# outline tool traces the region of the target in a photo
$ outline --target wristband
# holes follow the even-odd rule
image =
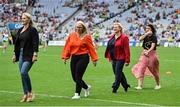
[[[146,35],[148,34],[144,33],[144,37],[148,36]]]
[[[38,56],[36,52],[34,52],[33,56]]]
[[[38,56],[36,55],[32,55],[36,57]]]

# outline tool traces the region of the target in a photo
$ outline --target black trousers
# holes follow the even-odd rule
[[[80,94],[82,88],[87,89],[88,87],[87,85],[82,79],[88,65],[89,61],[89,56],[88,54],[85,54],[81,55],[73,55],[71,59],[71,65],[70,63],[72,77],[74,81],[76,84],[76,90],[75,92]]]
[[[115,76],[115,80],[112,86],[113,89],[117,90],[119,88],[120,84],[121,83],[124,89],[125,88],[126,88],[130,85],[126,83],[128,82],[127,81],[125,76],[123,72],[123,68],[125,61],[126,60],[113,60],[112,67],[113,67],[113,71]]]

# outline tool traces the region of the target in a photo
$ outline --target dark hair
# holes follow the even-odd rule
[[[156,31],[155,27],[151,24],[146,25],[149,26],[151,29],[154,37],[155,35],[156,37]]]

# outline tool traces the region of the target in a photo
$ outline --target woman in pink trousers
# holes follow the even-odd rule
[[[161,88],[160,82],[159,69],[159,62],[156,51],[157,42],[156,31],[153,25],[150,24],[146,26],[145,30],[145,34],[140,37],[140,41],[143,41],[143,46],[142,46],[144,50],[143,51],[140,56],[139,61],[132,69],[132,74],[137,78],[138,82],[138,86],[134,88],[138,89],[136,90],[142,89],[143,82],[144,78],[145,75],[149,75],[154,77],[156,84],[155,88],[153,88],[157,90]]]

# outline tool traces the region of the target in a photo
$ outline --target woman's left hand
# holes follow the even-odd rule
[[[130,63],[125,63],[125,66],[128,66],[129,64]]]
[[[147,56],[149,55],[149,51],[144,51],[144,55]]]
[[[93,61],[93,65],[96,66],[97,65],[97,61]]]
[[[33,55],[32,62],[33,62],[37,61],[37,55]]]

